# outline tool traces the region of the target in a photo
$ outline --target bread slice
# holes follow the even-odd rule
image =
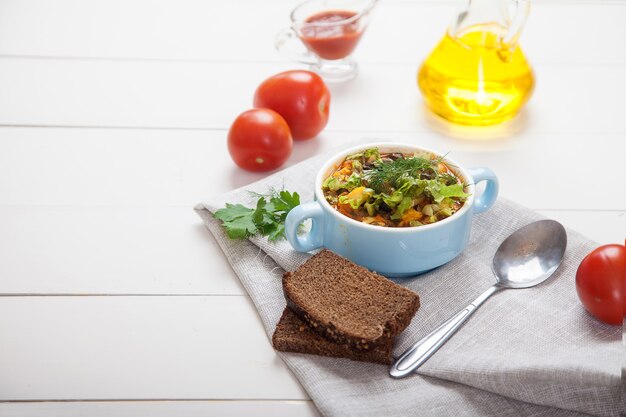
[[[419,298],[417,294],[328,250],[322,250],[307,261],[292,273],[285,273],[283,277],[283,289],[287,304],[296,314],[320,334],[340,344],[345,344],[355,349],[364,350],[393,343],[393,339],[407,327],[419,306]]]
[[[272,342],[275,349],[284,352],[293,352],[318,355],[331,357],[346,358],[359,361],[371,362],[385,364],[392,364],[392,353],[393,341],[387,345],[381,346],[365,351],[355,350],[344,344],[337,344],[323,337],[315,332],[293,312],[289,308],[285,308],[281,318],[277,325],[272,338]]]

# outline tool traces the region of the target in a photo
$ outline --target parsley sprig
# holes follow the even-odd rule
[[[256,208],[250,208],[246,207],[241,204],[231,204],[227,203],[225,208],[217,210],[214,214],[214,217],[222,221],[227,234],[232,239],[241,239],[259,234],[263,236],[267,236],[269,240],[273,241],[284,237],[285,221],[287,215],[292,209],[300,204],[300,198],[297,192],[291,193],[285,190],[279,191],[274,190],[268,195],[262,195],[256,194],[259,198],[256,204]]]

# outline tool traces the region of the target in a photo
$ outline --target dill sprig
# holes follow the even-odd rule
[[[255,191],[249,190],[247,191],[250,196],[254,198],[263,198],[270,199],[275,197],[279,197],[281,192],[285,190],[284,183],[279,190],[278,188],[272,186],[268,187],[267,191],[264,193],[260,193]]]
[[[437,166],[440,161],[439,159],[431,160],[420,157],[412,157],[408,158],[401,158],[388,162],[377,163],[373,168],[364,172],[364,176],[368,183],[368,186],[378,193],[389,192],[392,188],[396,186],[396,181],[403,176],[409,176],[414,178],[427,179],[435,179],[439,176]]]

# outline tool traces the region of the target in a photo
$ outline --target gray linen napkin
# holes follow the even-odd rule
[[[465,416],[482,415],[505,416],[573,416],[582,415],[617,416],[620,412],[621,328],[600,323],[589,316],[578,302],[574,283],[576,268],[582,258],[597,245],[575,232],[568,229],[568,246],[563,264],[551,279],[535,288],[501,291],[486,302],[455,336],[412,376],[401,380],[390,379],[385,366],[310,355],[277,352],[302,384],[324,416]],[[231,241],[210,213],[224,206],[226,202],[252,205],[255,201],[248,191],[265,192],[272,187],[299,192],[302,202],[312,201],[315,174],[331,153],[315,157],[205,203],[197,205],[195,209],[218,242],[256,307],[270,339],[285,305],[281,285],[281,274],[295,269],[310,256],[293,250],[286,241],[270,242],[265,238]],[[446,265],[421,276],[395,281],[416,291],[420,296],[422,306],[396,343],[393,356],[401,354],[408,346],[465,306],[495,281],[490,268],[492,257],[502,240],[518,228],[542,217],[528,209],[501,198],[488,212],[475,216],[470,243],[461,255]]]

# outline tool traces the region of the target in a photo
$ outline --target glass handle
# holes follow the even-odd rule
[[[513,9],[512,15],[506,36],[503,40],[504,44],[511,50],[515,49],[529,13],[530,11],[530,0],[507,0],[511,2],[511,6]]]
[[[306,64],[315,64],[319,62],[316,56],[306,49],[299,38],[297,32],[292,28],[286,28],[278,33],[275,39],[275,46],[276,50],[289,59]],[[299,43],[301,47],[297,48],[295,43]]]

